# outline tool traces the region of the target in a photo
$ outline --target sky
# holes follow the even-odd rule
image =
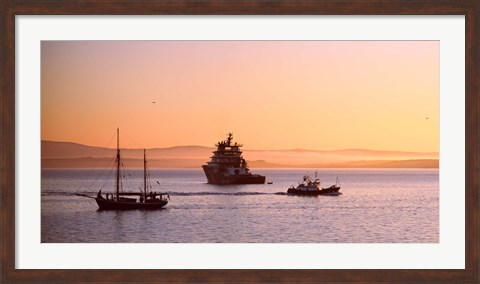
[[[292,149],[330,150],[337,149],[365,149],[428,152],[439,152],[439,41],[42,41],[41,46],[41,100],[42,140],[74,142],[92,146],[113,147],[112,141],[116,128],[120,128],[121,148],[149,148],[191,145],[210,146],[225,138],[228,132],[233,132],[234,140],[244,144],[245,149],[273,150]]]

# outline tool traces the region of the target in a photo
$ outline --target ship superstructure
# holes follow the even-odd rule
[[[315,173],[315,177],[313,180],[308,174],[303,177],[303,182],[299,183],[297,187],[292,185],[286,192],[292,194],[305,195],[339,195],[343,194],[339,192],[340,188],[340,184],[337,176],[335,184],[327,188],[321,188],[319,179],[317,177],[317,173]]]
[[[217,148],[210,160],[207,164],[202,166],[208,181],[208,183],[215,184],[264,184],[266,181],[266,177],[261,175],[251,173],[248,167],[246,160],[243,158],[241,148],[244,145],[233,143],[233,133],[228,133],[227,139],[219,142],[215,145]]]

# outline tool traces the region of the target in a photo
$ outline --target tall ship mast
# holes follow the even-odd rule
[[[229,132],[226,140],[221,141],[214,145],[218,148],[213,153],[211,160],[204,165],[202,167],[209,183],[221,185],[226,184],[264,184],[266,181],[266,176],[251,173],[248,167],[246,160],[243,158],[241,148],[244,145],[233,143],[233,134]]]
[[[121,173],[120,169],[122,164],[121,160],[120,149],[119,129],[117,127],[117,138],[116,161],[115,160],[116,168],[115,193],[109,194],[107,193],[105,197],[102,195],[101,188],[100,190],[95,198],[100,210],[119,210],[142,209],[159,209],[165,206],[168,202],[166,196],[169,198],[168,194],[164,193],[159,193],[153,192],[147,193],[147,160],[146,151],[144,148],[143,163],[143,191],[133,192],[121,192],[120,189],[122,184]]]

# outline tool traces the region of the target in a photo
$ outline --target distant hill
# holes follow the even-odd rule
[[[88,157],[95,158],[112,157],[116,155],[116,149],[88,146],[71,142],[43,141],[41,147],[42,159],[54,159],[77,158],[83,158]],[[193,146],[175,146],[177,147],[161,148],[155,148],[147,149],[148,158],[163,157],[170,157],[174,158],[178,157],[189,158],[200,158],[209,157],[214,149],[213,147]],[[126,158],[139,158],[143,157],[143,149],[135,149],[121,148],[122,156]]]
[[[282,150],[252,150],[244,149],[244,156],[252,168],[313,167],[319,168],[332,167],[340,168],[345,167],[428,167],[433,168],[438,167],[438,153],[422,152],[382,151],[363,149],[325,150],[306,150],[302,149]],[[115,157],[116,149],[88,146],[76,143],[68,142],[42,141],[42,168],[59,168],[104,167]],[[214,148],[201,146],[174,146],[176,147],[146,149],[150,167],[155,168],[192,168],[199,167],[210,159]],[[129,167],[142,167],[143,149],[122,149],[122,155],[125,164],[130,164]]]
[[[56,159],[42,159],[41,164],[41,168],[108,168],[113,167],[115,158],[94,158],[88,157],[86,158]],[[203,160],[187,159],[149,159],[148,164],[149,168],[199,168],[204,162]],[[143,159],[138,159],[126,158],[121,161],[128,168],[143,168]]]
[[[354,161],[337,163],[317,164],[301,164],[297,165],[285,164],[277,164],[264,161],[249,161],[250,168],[438,168],[439,161],[431,159],[418,159],[416,160],[396,160],[392,161],[386,160],[364,161]],[[42,168],[106,168],[113,167],[114,163],[114,158],[74,158],[72,159],[42,159]],[[200,168],[205,162],[204,160],[186,159],[153,159],[148,161],[150,168]],[[129,168],[139,168],[143,167],[143,159],[136,159],[127,158],[122,161]]]
[[[361,161],[354,161],[339,163],[335,163],[319,165],[308,165],[307,168],[362,168],[439,168],[439,159],[413,159],[411,160],[383,160]]]
[[[380,150],[360,149],[352,149],[330,150],[316,150],[294,149],[289,150],[269,150],[269,152],[280,152],[303,153],[309,153],[314,152],[320,154],[332,155],[355,156],[375,156],[380,157],[384,156],[407,157],[415,156],[419,157],[423,157],[438,156],[438,153],[432,152],[419,152],[397,151],[384,151]],[[249,150],[255,152],[260,151],[258,152],[263,152],[267,150]]]
[[[439,164],[439,159],[415,159],[413,160],[382,160],[360,161],[354,161],[334,163],[309,164],[297,165],[279,164],[269,163],[265,161],[250,161],[249,163],[250,167],[257,168],[438,168]]]

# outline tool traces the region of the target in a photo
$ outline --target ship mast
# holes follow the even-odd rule
[[[144,148],[144,201],[146,204],[147,192],[146,186],[147,188],[146,181],[147,174],[146,171],[146,167],[147,163],[146,158],[146,151]]]
[[[119,193],[120,175],[120,156],[119,139],[119,128],[117,128],[117,165],[116,182],[116,200],[119,201]]]

